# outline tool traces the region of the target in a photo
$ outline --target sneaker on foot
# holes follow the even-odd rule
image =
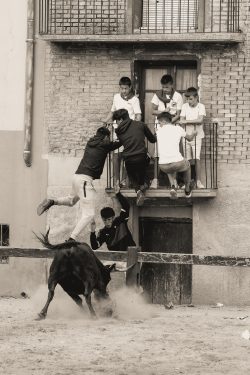
[[[74,238],[70,237],[68,238],[70,239],[65,240],[66,243],[71,242],[77,242]]]
[[[137,196],[136,205],[138,206],[142,206],[144,202],[145,197],[144,193],[140,190],[137,191]]]
[[[203,184],[202,184],[200,180],[197,180],[197,184],[196,184],[198,189],[202,189],[205,188]]]
[[[177,191],[176,187],[173,185],[172,186],[170,192],[170,199],[177,199],[178,198]]]
[[[188,189],[185,188],[185,196],[186,198],[190,198],[192,195],[192,191],[191,187]]]
[[[42,203],[41,202],[37,208],[37,213],[39,216],[43,214],[46,211],[52,206],[54,205],[54,200],[50,199],[44,199]]]

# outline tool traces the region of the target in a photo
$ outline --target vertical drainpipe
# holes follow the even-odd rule
[[[25,102],[24,125],[24,147],[23,156],[26,166],[29,167],[31,166],[31,143],[32,125],[33,95],[34,71],[34,0],[27,0],[27,28],[26,51],[26,63],[25,86]]]

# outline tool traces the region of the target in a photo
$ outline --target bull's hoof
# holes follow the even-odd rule
[[[105,311],[105,315],[106,317],[110,317],[113,316],[113,312],[112,308],[110,308]]]
[[[46,315],[42,313],[39,313],[35,320],[37,321],[44,320],[46,317]]]

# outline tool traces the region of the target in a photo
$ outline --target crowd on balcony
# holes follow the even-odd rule
[[[184,184],[181,185],[185,190],[186,196],[190,197],[191,193],[191,189],[194,185],[198,188],[205,188],[201,181],[201,166],[200,159],[202,140],[204,138],[203,121],[206,114],[204,105],[199,102],[197,89],[193,87],[187,88],[185,93],[186,103],[183,104],[183,100],[182,95],[175,90],[172,76],[166,74],[161,79],[161,89],[155,93],[152,99],[152,113],[155,117],[155,124],[154,128],[156,137],[154,141],[149,131],[148,127],[144,125],[144,133],[150,142],[156,142],[154,156],[157,162],[159,158],[159,168],[163,173],[167,174],[170,184],[170,194],[171,198],[176,199],[178,186],[177,179],[177,174],[183,173]],[[119,139],[123,146],[116,151],[113,156],[114,174],[115,184],[126,181],[127,173],[129,178],[136,190],[138,200],[137,203],[143,202],[145,191],[148,186],[148,181],[146,181],[146,174],[147,164],[149,160],[144,143],[144,136],[141,135],[141,142],[139,147],[138,144],[140,138],[138,133],[141,116],[141,111],[139,99],[134,93],[132,86],[131,81],[128,77],[122,77],[119,82],[120,92],[114,95],[113,103],[111,111],[104,120],[104,123],[112,125],[114,139]],[[195,165],[195,171],[196,181],[190,184],[191,175],[190,164],[191,160]],[[125,161],[126,171],[121,170],[121,160]],[[155,188],[157,176],[156,175],[150,186]],[[120,173],[122,173],[122,179],[120,179]]]

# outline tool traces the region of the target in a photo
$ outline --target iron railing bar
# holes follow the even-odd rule
[[[216,165],[215,163],[216,167],[216,188],[218,188],[218,123],[216,123]]]
[[[212,138],[211,125],[209,128],[210,144],[210,186],[212,189]]]
[[[214,9],[214,0],[211,0],[211,23],[210,28],[211,26],[211,32],[213,32],[213,23]]]
[[[190,9],[190,5],[189,0],[188,1],[187,7],[188,5],[187,14],[187,34],[189,31],[189,20],[190,14],[189,13]]]
[[[69,30],[70,36],[72,33],[72,0],[70,0],[70,15],[69,13],[70,21],[70,25]]]
[[[78,10],[77,15],[78,13],[78,36],[80,33],[80,5],[79,1],[81,0],[78,0],[78,4],[77,5],[78,9],[76,10]]]
[[[222,0],[220,0],[220,4],[219,17],[219,32],[221,32],[221,28],[222,18]]]
[[[50,0],[50,23],[48,20],[49,23],[47,24],[51,26],[49,26],[50,28],[50,35],[52,32],[52,22],[53,24],[52,17],[53,14],[52,9],[52,0]]]
[[[173,33],[173,0],[171,0],[171,33]]]
[[[96,12],[95,14],[96,10],[96,2],[97,1],[93,0],[93,9],[92,22],[93,30],[93,34],[95,34],[95,16]],[[110,4],[110,1],[109,2]]]
[[[118,1],[120,0],[116,0],[116,12],[117,12],[116,16],[116,20],[117,34],[119,34],[119,27],[118,18],[119,8]]]
[[[110,5],[110,0],[108,3],[108,33],[110,36],[110,17],[111,15],[110,10],[111,12]]]
[[[207,139],[206,135],[206,131],[205,134],[204,141],[205,145],[204,143],[205,149],[205,174],[206,183],[205,185],[207,190],[208,185],[207,187],[207,146],[206,137]]]
[[[163,2],[163,15],[162,19],[163,25],[163,32],[165,35],[165,25],[166,21],[165,23],[166,17],[166,4],[165,0]]]
[[[101,19],[100,17],[101,21],[101,26],[100,31],[101,29],[101,34],[103,34],[103,0],[101,0],[100,8],[101,14]]]

